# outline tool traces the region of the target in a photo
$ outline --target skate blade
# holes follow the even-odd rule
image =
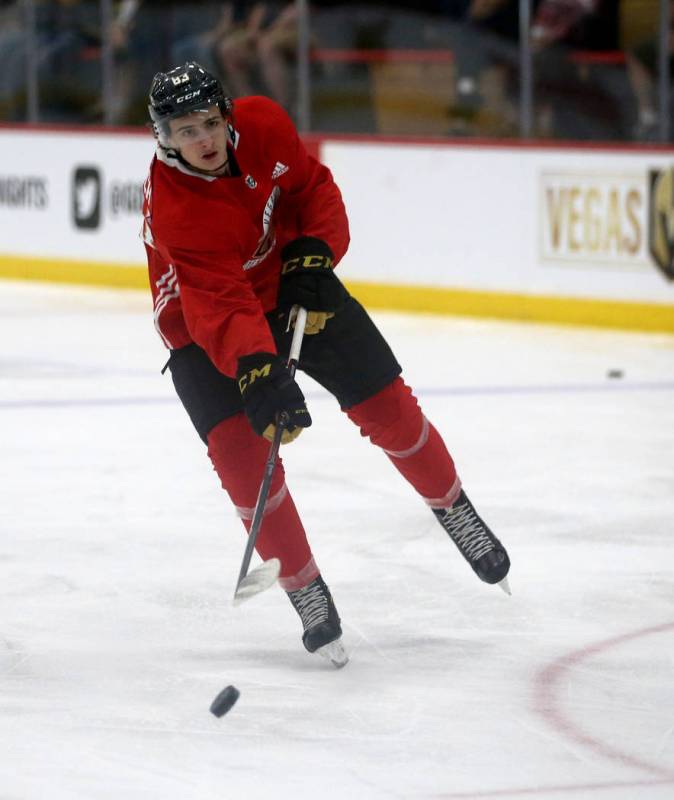
[[[334,666],[337,668],[342,668],[348,663],[349,659],[347,654],[341,642],[340,638],[317,649],[315,652],[330,662]]]
[[[507,577],[505,577],[499,582],[498,583],[499,587],[508,595],[511,596],[512,594],[509,583]]]
[[[272,558],[265,562],[248,573],[237,585],[233,599],[233,605],[236,606],[271,587],[276,581],[280,572],[280,561],[276,558]]]

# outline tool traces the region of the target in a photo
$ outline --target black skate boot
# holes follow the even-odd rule
[[[432,509],[438,520],[480,579],[489,584],[499,584],[506,593],[510,594],[507,577],[510,566],[509,557],[504,547],[477,513],[463,490],[450,508],[436,508]]]
[[[305,647],[310,653],[317,652],[338,667],[344,666],[347,662],[348,658],[340,640],[342,633],[340,619],[328,588],[320,575],[303,588],[287,593],[290,600],[301,619],[304,629],[302,640]]]

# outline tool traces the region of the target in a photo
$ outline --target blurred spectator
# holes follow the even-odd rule
[[[190,21],[186,19],[187,15],[178,11],[177,27],[183,35],[177,36],[171,48],[171,63],[176,64],[185,63],[192,60],[197,62],[210,72],[217,73],[221,72],[216,56],[215,50],[218,44],[231,33],[234,25],[235,10],[233,2],[202,4],[195,14],[192,8],[189,13]],[[198,25],[193,25],[196,18]]]
[[[478,44],[481,62],[478,83],[482,104],[477,121],[478,132],[487,135],[511,136],[516,134],[518,128],[516,86],[519,67],[519,0],[471,0],[466,19],[480,35],[483,47]]]
[[[100,27],[98,23],[98,4],[79,0],[35,0],[35,29],[33,38],[38,79],[45,100],[43,104],[56,119],[68,119],[71,113],[78,114],[86,95],[90,100],[91,82],[81,64],[82,52],[91,45],[100,43]],[[0,101],[5,116],[11,119],[19,119],[26,116],[27,70],[27,56],[29,40],[25,4],[18,0],[12,4],[4,4],[0,37],[0,57],[3,67],[0,83]]]
[[[109,99],[110,105],[107,116],[111,124],[120,124],[126,122],[130,103],[133,94],[133,85],[135,78],[135,72],[133,63],[134,55],[132,44],[132,36],[137,24],[138,16],[142,0],[122,0],[114,6],[114,12],[110,27],[109,34],[114,63],[112,95]],[[100,116],[105,116],[101,107]]]
[[[532,48],[539,51],[556,43],[574,43],[579,46],[587,45],[588,35],[586,28],[600,8],[602,0],[540,0],[537,7],[531,29]]]
[[[540,0],[536,8],[531,30],[531,43],[534,56],[534,91],[536,102],[536,134],[545,137],[588,139],[622,137],[625,126],[623,110],[625,87],[624,70],[620,65],[602,64],[590,65],[589,59],[582,60],[582,51],[615,51],[618,46],[618,4],[613,0]]]
[[[493,136],[511,136],[517,133],[517,94],[519,19],[519,0],[464,0],[462,8],[455,4],[450,11],[455,20],[449,44],[456,57],[456,100],[451,110],[453,133]]]
[[[295,55],[297,44],[297,8],[294,2],[279,8],[266,3],[249,3],[243,2],[230,32],[216,46],[216,54],[227,84],[235,96],[254,94],[252,75],[259,70],[263,92],[288,109],[290,101],[289,67]]]
[[[208,12],[214,3],[195,0],[189,3],[170,0],[120,0],[113,5],[113,19],[111,25],[111,41],[114,65],[112,107],[107,111],[112,124],[144,124],[147,117],[147,88],[157,70],[157,64],[169,64],[173,61],[172,46],[178,36],[183,37],[196,25],[201,29],[209,24]]]
[[[287,108],[291,103],[292,85],[288,69],[295,56],[297,45],[297,11],[295,1],[284,5],[243,0],[233,0],[215,6],[218,15],[207,28],[178,40],[173,49],[175,64],[193,59],[220,75],[226,88],[234,97],[260,93],[268,95]]]
[[[645,141],[650,141],[658,138],[658,105],[657,90],[659,63],[659,36],[656,35],[640,43],[626,54],[629,81],[637,103],[637,122],[632,132],[634,139]],[[674,85],[674,0],[670,0],[669,7],[668,58],[670,83],[670,99],[671,90]],[[664,113],[670,113],[669,107]]]
[[[25,84],[25,34],[23,20],[21,0],[3,1],[0,5],[0,62],[3,66],[0,76],[0,119],[17,119],[17,106],[20,94]]]
[[[100,96],[100,69],[91,69],[90,62],[99,59],[101,39],[100,10],[98,3],[91,0],[44,0],[36,3],[36,18],[41,117],[57,121],[78,121],[83,117],[89,117]]]

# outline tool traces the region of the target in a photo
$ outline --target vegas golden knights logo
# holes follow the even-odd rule
[[[674,280],[674,168],[662,170],[651,170],[649,174],[649,218],[648,222],[649,238],[649,251],[657,266],[669,280]]]

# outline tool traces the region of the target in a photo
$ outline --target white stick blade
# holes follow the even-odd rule
[[[271,587],[276,581],[280,573],[281,564],[278,558],[272,558],[265,562],[260,566],[250,571],[240,582],[236,588],[233,600],[233,605],[237,605]]]

